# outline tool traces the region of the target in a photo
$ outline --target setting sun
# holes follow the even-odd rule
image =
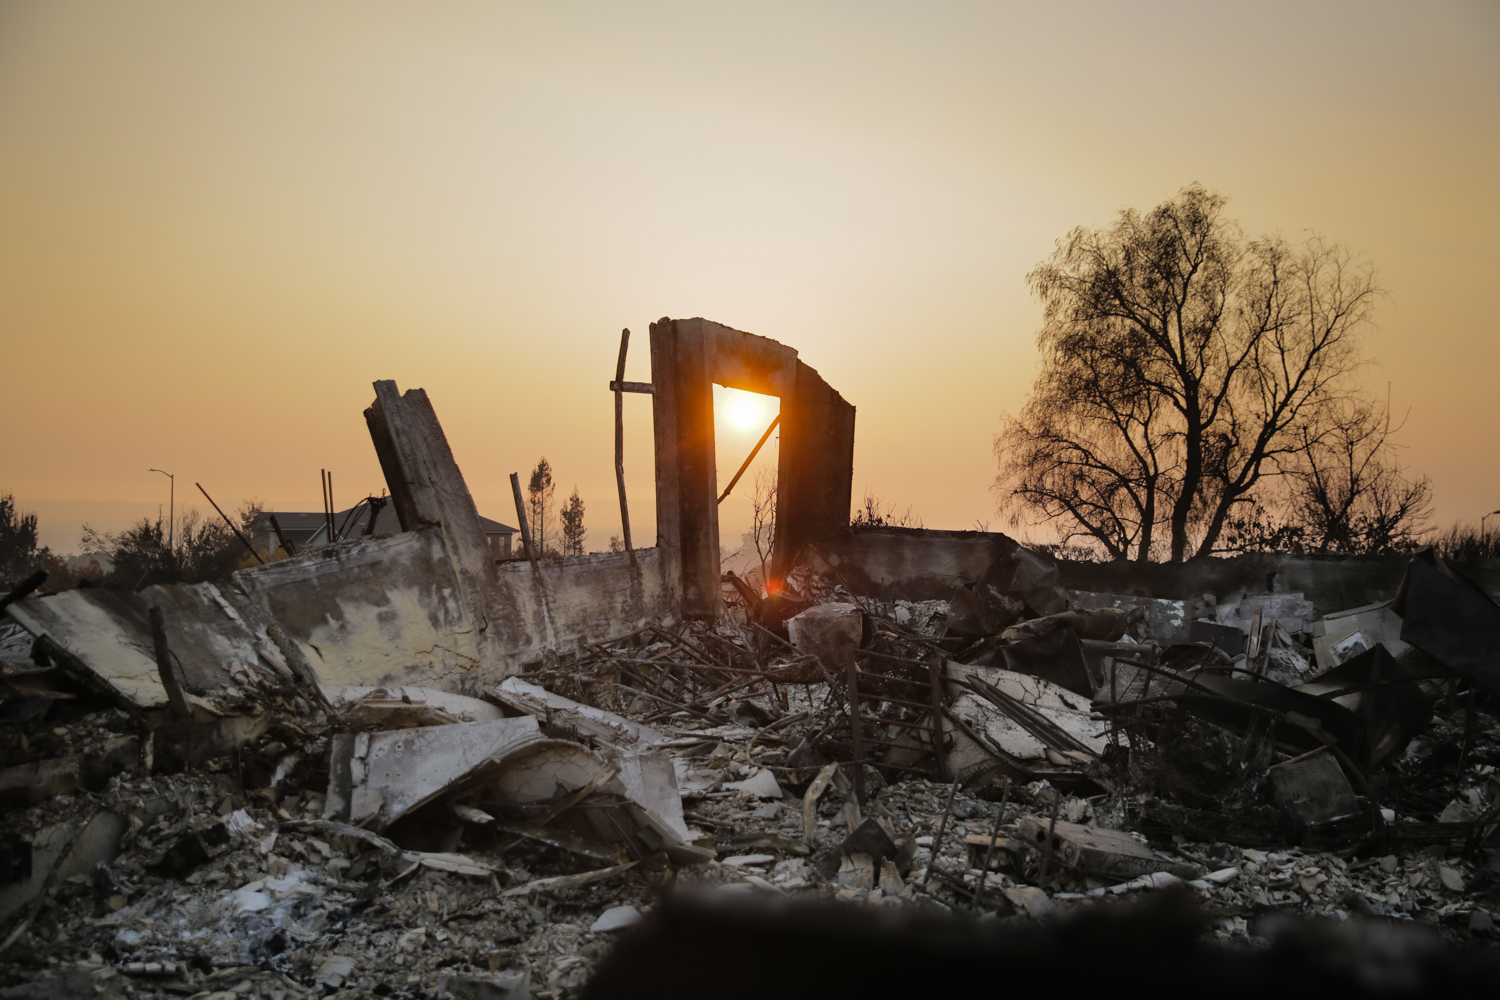
[[[750,428],[758,426],[762,421],[761,408],[758,402],[748,396],[742,396],[731,403],[728,413],[730,422],[736,426],[744,428]]]

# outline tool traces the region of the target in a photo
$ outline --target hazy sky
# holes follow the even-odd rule
[[[0,487],[41,511],[53,545],[76,546],[78,500],[155,504],[167,494],[152,466],[176,472],[180,500],[198,479],[222,499],[256,497],[280,509],[319,509],[318,469],[332,468],[340,507],[383,485],[362,417],[375,378],[428,389],[482,513],[513,522],[507,475],[548,455],[563,495],[576,483],[589,506],[590,548],[603,548],[619,523],[613,485],[611,376],[621,327],[636,333],[628,378],[647,380],[646,328],[654,318],[702,316],[790,344],[858,409],[855,485],[914,509],[929,527],[995,526],[991,445],[1002,411],[1018,409],[1035,370],[1039,312],[1023,277],[1072,226],[1106,224],[1124,206],[1148,209],[1195,180],[1225,194],[1248,232],[1321,233],[1367,253],[1392,293],[1369,340],[1368,381],[1407,411],[1403,460],[1434,478],[1439,518],[1471,520],[1499,506],[1500,322],[1492,305],[1500,256],[1500,6],[1489,0],[1320,3],[530,3],[0,3],[0,315],[7,419],[0,437]],[[628,474],[638,541],[651,541],[650,400],[628,397]],[[732,473],[760,426],[724,430],[720,458]]]

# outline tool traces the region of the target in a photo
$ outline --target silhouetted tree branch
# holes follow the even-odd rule
[[[1221,548],[1221,535],[1239,507],[1252,507],[1268,482],[1303,467],[1313,447],[1332,447],[1355,404],[1349,378],[1361,364],[1356,341],[1381,293],[1372,268],[1347,249],[1316,237],[1294,246],[1277,235],[1250,241],[1224,213],[1225,198],[1194,184],[1145,215],[1127,209],[1105,230],[1074,229],[1027,278],[1043,306],[1042,368],[1020,415],[1007,419],[995,446],[1000,468],[996,483],[1013,522],[1052,522],[1066,543],[1088,538],[1113,558],[1180,560]]]

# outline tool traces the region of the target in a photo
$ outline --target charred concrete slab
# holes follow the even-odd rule
[[[1333,754],[1325,750],[1319,750],[1268,768],[1267,774],[1274,801],[1292,823],[1303,825],[1331,822],[1357,815],[1360,807],[1350,783]]]
[[[293,676],[268,643],[267,631],[273,621],[237,587],[202,584],[152,586],[136,592],[91,588],[74,590],[13,604],[7,611],[34,636],[46,636],[69,662],[65,666],[78,671],[121,706],[132,712],[166,709],[169,700],[156,663],[149,612],[154,606],[163,609],[168,643],[184,689],[193,704],[217,716],[256,709],[262,693],[291,688]]]
[[[1231,557],[1204,557],[1181,563],[1150,563],[1124,562],[1094,563],[1058,560],[1065,585],[1071,589],[1190,601],[1209,593],[1221,599],[1235,595],[1298,592],[1322,614],[1391,600],[1404,577],[1411,557],[1405,554],[1381,555],[1245,553]],[[1500,594],[1500,560],[1489,559],[1456,567],[1480,589],[1491,595]]]
[[[330,777],[325,816],[381,831],[407,813],[443,793],[450,786],[517,749],[542,739],[535,718],[527,717],[370,733],[340,734],[332,737],[330,748]]]
[[[1478,585],[1460,573],[1429,549],[1412,557],[1391,609],[1402,618],[1401,640],[1423,651],[1448,669],[1472,679],[1494,694],[1500,693],[1500,605]]]
[[[1430,723],[1434,698],[1427,687],[1442,669],[1414,649],[1399,657],[1393,656],[1383,644],[1377,644],[1318,676],[1313,682],[1300,685],[1293,689],[1343,705],[1364,721],[1365,742],[1372,765],[1378,765],[1405,749],[1411,738]]]
[[[463,598],[447,557],[448,549],[441,527],[428,525],[396,535],[358,540],[309,550],[296,557],[237,572],[234,581],[288,632],[324,683],[359,686],[421,685],[465,691],[469,677],[496,651],[473,616],[471,604]]]
[[[1123,832],[1060,821],[1053,824],[1043,817],[1025,816],[1017,824],[1017,838],[1039,852],[1045,847],[1050,828],[1053,840],[1052,856],[1055,861],[1067,867],[1099,877],[1124,880],[1158,872],[1167,872],[1184,879],[1196,878],[1199,872],[1194,866],[1158,856],[1145,845]]]
[[[840,581],[854,593],[889,600],[902,599],[914,601],[949,599],[956,587],[979,580],[999,558],[1014,553],[1020,546],[1016,541],[1001,533],[884,527],[872,528],[850,528],[827,537],[805,556],[812,568]]]

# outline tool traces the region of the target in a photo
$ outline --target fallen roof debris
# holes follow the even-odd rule
[[[778,630],[738,610],[713,623],[653,623],[483,689],[481,699],[430,688],[321,685],[316,699],[276,651],[253,604],[231,616],[206,587],[173,598],[220,614],[214,629],[170,630],[191,718],[174,715],[150,654],[147,594],[18,607],[48,665],[9,662],[0,693],[9,723],[0,791],[13,805],[1,828],[0,919],[20,979],[50,973],[108,990],[267,994],[386,988],[386,995],[571,996],[676,885],[1050,919],[1101,900],[1132,900],[1170,886],[1195,894],[1213,936],[1252,941],[1266,912],[1355,914],[1432,925],[1458,939],[1489,940],[1500,870],[1494,855],[1500,814],[1500,730],[1481,705],[1486,616],[1469,612],[1457,621],[1477,633],[1453,640],[1407,628],[1390,604],[1314,619],[1296,594],[1257,607],[1239,644],[1178,642],[1183,623],[1141,612],[1143,604],[1076,594],[1078,610],[1032,616],[1029,602],[987,635],[952,631],[950,602],[877,602],[809,571],[792,581],[807,607]],[[69,654],[54,634],[82,637],[102,613],[137,638],[110,656]],[[1424,555],[1437,577],[1414,573],[1403,597],[1455,579]],[[1303,615],[1290,630],[1261,612],[1280,605]],[[1276,670],[1274,649],[1302,659],[1304,670]]]

